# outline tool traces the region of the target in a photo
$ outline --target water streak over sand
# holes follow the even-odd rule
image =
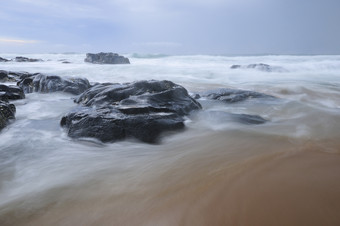
[[[21,207],[1,215],[2,225],[338,225],[340,221],[339,213],[340,209],[340,155],[336,153],[327,153],[317,144],[310,141],[290,141],[285,138],[276,136],[258,136],[223,134],[215,134],[208,137],[201,137],[201,141],[195,143],[193,148],[191,139],[179,145],[166,145],[164,154],[151,162],[139,162],[139,172],[133,171],[122,172],[117,181],[112,181],[113,177],[107,172],[90,176],[81,184],[52,189],[35,197],[31,197],[31,205],[26,205],[25,201],[13,204]],[[328,144],[339,150],[340,142],[328,140]],[[46,202],[43,206],[34,206],[34,199],[39,199],[39,203]],[[181,149],[186,149],[186,154],[181,154]],[[98,177],[93,182],[90,177]],[[209,152],[203,151],[209,148]]]

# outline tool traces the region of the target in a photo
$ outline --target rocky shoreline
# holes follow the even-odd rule
[[[70,112],[61,117],[60,124],[71,138],[93,138],[105,142],[113,142],[129,138],[133,138],[148,143],[159,143],[161,134],[171,131],[182,131],[185,127],[185,120],[189,118],[194,120],[198,117],[213,118],[218,115],[223,120],[227,120],[249,125],[265,123],[267,120],[258,115],[236,114],[209,110],[202,108],[201,102],[207,100],[230,104],[243,101],[252,101],[252,99],[275,99],[275,97],[253,91],[228,89],[211,90],[197,94],[189,95],[188,91],[183,87],[170,81],[161,81],[153,80],[124,83],[98,83],[91,85],[86,78],[67,78],[54,75],[48,75],[40,73],[16,72],[0,70],[0,83],[17,82],[17,86],[0,84],[0,129],[4,128],[10,122],[15,119],[15,105],[11,101],[25,98],[25,94],[35,92],[44,93],[63,92],[75,95],[74,103],[78,105]]]

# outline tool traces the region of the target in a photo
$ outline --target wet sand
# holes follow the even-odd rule
[[[340,225],[340,145],[338,141],[294,141],[281,137],[252,136],[245,143],[243,137],[237,135],[226,138],[220,133],[197,142],[194,147],[192,139],[177,145],[165,145],[166,152],[158,161],[122,175],[119,181],[108,183],[109,177],[105,176],[96,181],[90,179],[84,184],[57,189],[32,198],[44,203],[39,206],[25,205],[25,200],[12,204],[17,207],[10,211],[2,211],[0,219],[1,225],[158,225],[286,225]],[[173,157],[183,148],[196,150],[177,158]]]

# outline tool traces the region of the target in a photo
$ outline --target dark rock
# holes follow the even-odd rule
[[[62,61],[63,64],[70,64],[72,62],[66,61]]]
[[[229,68],[234,69],[254,69],[267,72],[285,72],[288,71],[283,68],[278,66],[271,66],[267,64],[259,63],[258,64],[240,65],[233,65]]]
[[[130,63],[129,59],[119,55],[116,53],[104,53],[102,52],[100,53],[95,54],[91,53],[87,53],[84,61],[86,62],[98,64],[130,64]]]
[[[10,60],[0,57],[0,62],[8,62]]]
[[[233,65],[229,68],[234,69],[242,68],[241,67],[241,65]]]
[[[1,84],[0,85],[0,100],[11,100],[24,99],[25,97],[25,95],[23,91],[20,87],[16,86],[8,86]]]
[[[257,115],[241,114],[230,113],[221,111],[200,111],[193,115],[194,118],[198,118],[203,121],[207,122],[210,124],[218,124],[228,122],[237,122],[243,124],[249,125],[253,125],[262,124],[268,121],[260,116]]]
[[[198,94],[192,94],[191,97],[195,99],[200,99],[202,97]]]
[[[38,59],[29,58],[20,56],[19,57],[15,57],[13,60],[13,61],[20,62],[41,62],[44,60]]]
[[[20,75],[14,73],[13,75],[13,72],[9,72],[4,70],[0,70],[0,82],[16,82],[20,80]]]
[[[8,74],[9,78],[10,78],[15,81],[17,82],[27,77],[33,76],[35,74],[31,74],[27,72],[15,72],[9,71]]]
[[[45,75],[38,73],[36,74],[29,74],[19,81],[17,85],[23,89],[25,93],[39,92],[46,93],[61,91],[77,95],[81,93],[91,87],[88,80],[84,78],[62,78],[58,76],[53,76]]]
[[[134,137],[144,142],[151,143],[157,142],[160,134],[165,131],[179,130],[184,128],[184,119],[180,116],[173,113],[151,112],[142,114],[126,114],[119,110],[113,107],[96,108],[84,107],[82,109],[75,112],[70,113],[62,118],[61,125],[68,128],[68,135],[73,138],[87,137],[88,138],[96,138],[103,142],[114,142],[129,137]]]
[[[229,103],[234,103],[247,100],[249,99],[258,98],[268,98],[272,99],[276,97],[265,94],[257,92],[244,90],[222,88],[222,89],[215,90],[209,91],[200,96],[204,97],[208,99],[217,100]]]
[[[0,81],[2,81],[3,82],[8,80],[8,71],[0,70]]]
[[[6,101],[0,100],[0,130],[4,128],[8,123],[11,119],[15,119],[15,114],[16,110],[15,105],[11,104]]]
[[[188,95],[187,90],[180,86],[169,81],[141,81],[132,83],[120,84],[99,84],[86,91],[77,98],[75,102],[80,103],[84,106],[72,112],[63,117],[60,124],[68,129],[68,135],[73,138],[86,137],[96,138],[103,142],[116,141],[129,137],[133,137],[145,142],[154,143],[158,141],[159,136],[162,132],[176,130],[184,128],[184,120],[183,116],[187,115],[192,111],[201,109],[201,105]]]

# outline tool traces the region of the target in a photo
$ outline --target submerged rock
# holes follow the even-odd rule
[[[169,81],[141,81],[132,83],[118,84],[99,84],[86,91],[74,101],[83,105],[83,106],[64,116],[61,121],[61,125],[68,129],[68,135],[73,138],[85,137],[98,139],[103,142],[115,141],[130,137],[149,143],[154,143],[158,141],[159,135],[163,132],[176,130],[184,128],[184,116],[195,110],[201,109],[201,105],[188,95],[187,90],[181,86]]]
[[[10,60],[0,57],[0,62],[6,62],[10,61]]]
[[[25,95],[23,91],[20,87],[16,86],[8,86],[1,84],[0,85],[0,100],[11,100],[24,99],[25,97]]]
[[[220,125],[221,123],[230,122],[235,122],[248,125],[255,125],[262,124],[268,121],[260,116],[257,115],[241,114],[230,113],[221,111],[201,111],[194,115],[194,118],[198,118],[202,121],[212,124]]]
[[[261,71],[270,72],[284,72],[288,71],[283,68],[278,66],[272,66],[267,64],[259,63],[258,64],[240,65],[233,65],[229,68],[234,69],[256,69]]]
[[[6,101],[0,99],[0,130],[4,128],[8,123],[11,119],[15,119],[15,114],[16,110],[15,105],[11,104]]]
[[[46,93],[61,91],[77,95],[80,94],[86,90],[91,87],[88,80],[84,78],[62,78],[58,76],[52,76],[38,73],[36,74],[28,74],[20,76],[22,79],[16,84],[22,88],[25,93],[39,92]]]
[[[204,97],[208,99],[217,100],[222,101],[228,103],[234,103],[247,100],[249,99],[258,98],[268,98],[272,99],[276,97],[269,95],[257,92],[244,90],[232,89],[223,88],[221,89],[209,91],[200,95],[200,97]]]
[[[19,56],[17,58],[16,56],[13,60],[12,58],[12,61],[19,62],[41,62],[44,60],[40,59],[29,58],[25,57]]]
[[[40,59],[28,58],[26,57],[18,56],[13,59],[10,59],[10,60],[0,57],[0,62],[8,62],[12,61],[17,62],[41,62],[44,60]]]
[[[129,59],[119,55],[116,53],[111,53],[113,52],[107,53],[102,52],[100,53],[92,54],[94,53],[88,53],[86,54],[86,58],[83,60],[86,62],[98,64],[130,64],[130,63]]]

